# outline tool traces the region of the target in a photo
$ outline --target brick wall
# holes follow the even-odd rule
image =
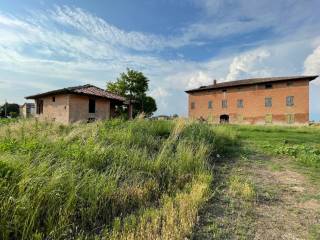
[[[289,115],[287,114],[293,115],[294,120],[293,124],[306,124],[309,120],[309,81],[305,80],[293,80],[289,86],[287,82],[283,82],[273,83],[271,89],[266,89],[264,84],[258,84],[247,86],[231,87],[223,89],[215,89],[191,93],[189,94],[188,103],[189,117],[194,118],[198,118],[202,117],[216,123],[220,122],[220,116],[224,114],[229,116],[229,122],[233,123],[254,124],[266,124],[266,118],[271,118],[273,124],[287,124]],[[286,106],[286,96],[294,96],[294,105],[290,107]],[[265,97],[272,97],[272,107],[265,107]],[[237,108],[237,99],[243,99],[243,108]],[[222,100],[227,100],[227,108],[222,108]],[[208,108],[208,102],[212,100],[212,109]],[[194,103],[194,109],[191,108],[192,103]],[[226,93],[222,91],[226,89]]]
[[[90,117],[96,120],[109,119],[110,117],[110,102],[108,99],[98,98],[92,98],[96,100],[96,113],[89,113],[89,97],[71,94],[65,94],[63,95],[58,95],[37,99],[39,100],[43,100],[43,114],[37,114],[36,117],[41,120],[54,121],[65,124],[77,122],[87,122]]]
[[[70,123],[72,123],[80,121],[86,121],[90,118],[93,118],[97,120],[108,119],[110,118],[110,101],[106,99],[100,98],[91,98],[96,100],[96,113],[89,113],[89,99],[91,99],[87,96],[74,95],[70,95],[69,103],[70,107],[70,115],[69,119]]]
[[[51,121],[55,121],[66,124],[69,122],[69,95],[57,95],[55,96],[46,97],[38,99],[39,100],[43,100],[43,113],[41,114],[37,114],[36,117],[41,120]],[[53,101],[53,97],[55,98],[55,101]]]

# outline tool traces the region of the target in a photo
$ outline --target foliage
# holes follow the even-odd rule
[[[14,118],[18,116],[19,116],[19,105],[14,103],[10,104],[12,103],[5,103],[4,105],[0,106],[0,117],[5,117],[5,109],[6,107],[7,115],[8,116],[10,116]]]
[[[275,148],[273,148],[273,151],[277,154],[286,155],[294,157],[297,161],[303,165],[314,168],[320,168],[320,149],[319,147],[315,147],[304,144],[296,145],[290,145],[282,144],[284,145],[280,145]]]
[[[315,169],[320,168],[320,128],[307,126],[303,127],[287,127],[275,126],[271,127],[261,126],[243,126],[235,127],[232,128],[236,128],[241,139],[247,144],[252,144],[264,151],[270,154],[292,156],[300,165]]]
[[[16,121],[17,119],[2,118],[0,118],[0,126],[3,125],[11,123]]]
[[[135,116],[142,112],[144,112],[147,116],[151,116],[157,109],[156,103],[154,99],[146,94],[149,89],[149,79],[141,72],[129,69],[128,68],[126,73],[121,73],[119,77],[116,82],[111,82],[107,83],[107,90],[109,91],[125,97],[133,103],[133,115]]]
[[[160,239],[180,239],[190,231],[196,219],[197,210],[206,198],[209,185],[212,178],[209,162],[215,155],[227,155],[225,143],[233,144],[235,140],[234,134],[220,127],[181,121],[148,121],[139,119],[129,122],[116,119],[109,121],[67,126],[31,120],[22,120],[0,126],[0,239],[61,239],[128,238],[150,239],[149,236]]]

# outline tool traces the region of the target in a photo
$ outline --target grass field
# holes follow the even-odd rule
[[[266,126],[238,126],[233,128],[238,134],[243,145],[259,149],[268,154],[289,156],[295,159],[296,163],[315,171],[320,168],[320,128],[307,126],[303,127],[288,127]]]
[[[72,238],[83,239],[91,239],[104,237],[109,239],[179,239],[191,232],[199,208],[207,198],[212,177],[210,164],[216,155],[223,156],[227,154],[235,143],[235,135],[233,131],[224,127],[214,127],[181,121],[149,121],[139,120],[128,122],[117,120],[68,126],[24,120],[15,123],[3,124],[0,128],[0,239],[68,239]]]
[[[238,150],[239,155],[230,161],[224,161],[215,167],[214,174],[216,180],[211,188],[213,193],[199,213],[200,219],[193,231],[192,239],[261,239],[265,240],[290,239],[320,239],[320,151],[320,129],[316,127],[290,127],[268,126],[230,126],[231,130],[236,131],[237,139],[241,144]]]
[[[124,121],[115,119],[111,121],[65,126],[52,123],[37,122],[32,120],[0,121],[0,239],[182,239],[186,237],[194,239],[251,239],[260,230],[254,223],[260,220],[255,218],[255,209],[261,199],[268,199],[270,205],[281,187],[271,182],[266,184],[274,173],[286,173],[294,169],[314,179],[320,179],[318,171],[320,166],[320,129],[315,127],[304,127],[232,126],[217,126],[180,120],[174,121],[150,121],[144,120]],[[314,188],[310,187],[314,195],[298,195],[305,198],[318,196]],[[255,176],[264,169],[268,170],[268,178],[263,175]],[[200,209],[200,222],[196,220]],[[221,210],[223,215],[214,215]]]

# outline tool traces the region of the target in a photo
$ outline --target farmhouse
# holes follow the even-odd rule
[[[218,83],[215,79],[212,85],[204,86],[195,89],[187,90],[189,103],[188,112],[190,118],[201,119],[205,119],[217,123],[224,123],[226,122],[244,124],[307,124],[309,121],[309,82],[319,76],[293,76],[291,77],[282,77],[260,78],[248,79]]]
[[[108,119],[115,117],[117,107],[124,107],[128,109],[129,119],[132,115],[132,106],[127,102],[125,98],[89,84],[87,85],[65,88],[39,94],[26,97],[26,99],[34,99],[36,104],[36,117],[43,120],[56,121],[65,124],[77,122],[89,122],[97,120]]]

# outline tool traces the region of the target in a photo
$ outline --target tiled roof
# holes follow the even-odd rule
[[[74,94],[92,96],[110,99],[117,100],[123,102],[127,100],[123,97],[107,91],[105,90],[89,84],[86,85],[66,88],[65,88],[47,92],[30,96],[26,97],[26,99],[35,99],[52,95],[65,94]]]
[[[318,76],[314,75],[316,76],[299,76],[279,77],[259,78],[247,79],[218,83],[206,86],[202,86],[198,88],[185,91],[187,92],[185,93],[189,93],[202,91],[214,89],[224,88],[240,86],[245,85],[250,85],[262,83],[269,83],[282,81],[299,80],[307,80],[311,81],[318,77]]]
[[[35,106],[35,104],[33,103],[24,103],[24,104],[19,107],[21,107],[28,106],[26,107],[34,108]]]

